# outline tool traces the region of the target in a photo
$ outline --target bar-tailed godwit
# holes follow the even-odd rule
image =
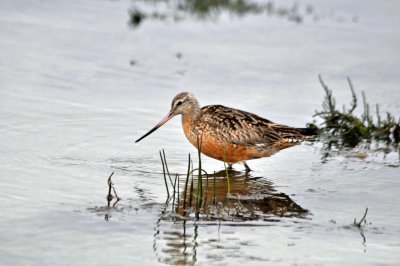
[[[306,128],[297,128],[275,123],[251,113],[219,105],[212,105],[201,107],[193,94],[187,92],[183,92],[176,95],[172,102],[170,112],[153,128],[147,133],[134,142],[138,142],[153,132],[164,124],[173,117],[177,115],[182,115],[182,124],[184,133],[190,142],[197,148],[199,141],[201,144],[200,149],[202,153],[210,157],[226,162],[230,166],[234,163],[240,163],[244,165],[247,171],[251,171],[245,162],[247,160],[270,156],[278,151],[292,146],[304,140],[308,139],[314,134],[314,130]]]

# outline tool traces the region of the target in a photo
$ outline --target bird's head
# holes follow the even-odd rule
[[[199,104],[197,100],[193,94],[188,92],[182,92],[178,94],[177,94],[172,101],[171,105],[171,109],[167,115],[152,129],[140,138],[134,142],[136,142],[136,143],[152,133],[172,118],[176,115],[183,115],[190,114],[196,112],[200,109]]]

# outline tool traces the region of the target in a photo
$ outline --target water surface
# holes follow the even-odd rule
[[[185,18],[180,21],[148,19],[134,29],[129,23],[129,12],[139,4],[128,1],[22,1],[0,2],[0,154],[2,218],[0,222],[0,265],[156,265],[160,263],[180,264],[223,265],[243,263],[258,265],[395,265],[399,263],[400,209],[397,196],[400,189],[399,154],[369,151],[364,159],[354,156],[358,151],[336,153],[326,159],[321,144],[302,144],[267,158],[248,162],[253,171],[247,179],[237,178],[237,188],[252,193],[259,188],[266,196],[281,195],[308,212],[300,215],[284,215],[265,210],[252,220],[174,220],[169,214],[158,151],[165,148],[171,173],[185,173],[188,152],[195,156],[196,151],[185,138],[178,117],[137,145],[133,141],[147,131],[167,113],[174,95],[183,90],[194,92],[202,105],[222,104],[250,111],[277,122],[300,127],[311,121],[314,111],[320,108],[324,93],[316,76],[322,74],[327,84],[333,89],[339,103],[346,104],[351,100],[345,77],[350,75],[357,91],[364,90],[371,104],[380,103],[382,111],[387,110],[398,116],[400,109],[400,33],[400,5],[395,1],[358,1],[298,2],[302,9],[310,3],[322,19],[306,16],[300,24],[278,16],[251,14],[242,17],[223,12],[212,19]],[[113,182],[122,200],[112,208],[106,208],[107,178],[114,171]],[[223,170],[223,163],[203,157],[203,167],[210,172]],[[360,229],[350,226],[355,218],[360,219],[368,206],[367,224]],[[139,2],[141,8],[152,11],[151,7]],[[282,5],[292,7],[292,2],[286,0]],[[236,171],[243,174],[242,166],[235,166]]]

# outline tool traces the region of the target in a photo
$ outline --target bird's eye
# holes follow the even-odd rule
[[[178,101],[180,102],[177,102],[176,106],[180,106],[182,103],[182,101]]]

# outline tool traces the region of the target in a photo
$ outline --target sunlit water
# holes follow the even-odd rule
[[[128,12],[135,4],[128,1],[39,1],[0,1],[0,166],[1,178],[0,265],[154,265],[158,263],[216,265],[238,264],[275,265],[398,265],[400,261],[400,206],[397,201],[400,188],[399,154],[367,151],[367,158],[359,159],[356,151],[339,153],[325,159],[320,144],[295,146],[271,157],[249,162],[252,181],[237,180],[238,188],[246,192],[260,187],[266,195],[283,194],[308,213],[300,215],[259,214],[261,218],[249,221],[203,220],[190,219],[185,223],[167,215],[166,193],[158,151],[164,147],[171,173],[185,173],[188,152],[195,156],[196,151],[183,136],[178,117],[136,146],[133,142],[162,118],[169,109],[172,96],[183,90],[193,91],[202,105],[217,103],[251,111],[274,121],[300,127],[311,121],[314,110],[319,109],[324,95],[316,76],[322,74],[327,84],[333,89],[339,103],[349,103],[350,93],[345,77],[350,75],[357,91],[364,90],[371,104],[380,103],[382,109],[398,115],[400,110],[400,33],[400,5],[395,1],[356,1],[314,2],[313,7],[327,18],[316,21],[310,18],[299,24],[276,17],[251,15],[239,18],[224,13],[212,20],[186,19],[180,22],[148,20],[135,29],[128,25]],[[114,171],[113,182],[121,199],[113,208],[106,208],[107,178]],[[203,157],[203,167],[210,172],[223,170],[223,163]],[[360,219],[368,206],[367,224],[360,229],[351,226],[355,218]]]

